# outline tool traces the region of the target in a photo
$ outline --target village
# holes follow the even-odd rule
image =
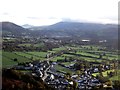
[[[37,83],[39,79],[43,80],[37,84],[42,83],[41,88],[44,89],[43,85],[42,84],[46,84],[50,87],[54,89],[63,90],[101,90],[115,90],[117,87],[117,83],[119,86],[119,82],[115,83],[118,81],[117,75],[119,75],[119,68],[120,68],[118,64],[120,63],[118,56],[117,50],[113,48],[111,48],[106,44],[106,40],[101,40],[91,41],[87,39],[78,39],[73,40],[69,38],[59,38],[61,39],[49,38],[45,37],[41,39],[40,38],[36,39],[37,38],[22,38],[18,39],[12,38],[4,38],[3,49],[2,55],[4,60],[3,61],[3,65],[4,69],[14,70],[18,73],[18,77],[22,77],[19,74],[19,72],[22,72],[25,76],[26,74],[25,78],[21,78],[17,79],[25,82],[28,89],[30,85],[31,89],[36,87],[39,88],[39,87],[32,83],[36,82]],[[30,76],[36,78],[38,78],[34,80],[25,79]],[[93,46],[92,43],[96,43]],[[5,71],[6,75],[8,74]],[[110,79],[113,78],[113,80]],[[29,82],[26,81],[28,80]],[[24,83],[23,86],[24,88]]]
[[[50,86],[55,88],[59,90],[66,90],[66,88],[74,87],[76,89],[84,90],[88,89],[86,90],[91,90],[95,88],[99,88],[102,87],[107,88],[111,88],[111,90],[114,88],[112,87],[114,86],[105,84],[106,80],[101,80],[100,76],[95,76],[92,74],[96,73],[100,73],[101,75],[101,72],[109,70],[114,67],[111,66],[113,65],[107,65],[102,63],[102,67],[101,65],[100,67],[101,63],[99,63],[91,62],[89,67],[85,66],[85,63],[84,61],[72,60],[72,62],[79,63],[79,65],[84,65],[84,67],[83,67],[79,70],[78,70],[78,66],[75,65],[77,64],[72,64],[65,66],[67,65],[62,65],[59,61],[55,62],[47,60],[45,62],[45,60],[43,61],[35,61],[27,63],[22,64],[22,63],[17,65],[11,68],[15,68],[13,69],[24,71],[24,73],[29,74],[35,77],[39,77]],[[64,71],[57,70],[55,67],[57,65],[59,65],[63,67],[74,71],[78,71],[77,73],[72,73],[74,74],[68,73],[67,73]],[[110,75],[112,75],[112,72],[109,72]],[[80,64],[83,63],[84,63],[84,64]]]

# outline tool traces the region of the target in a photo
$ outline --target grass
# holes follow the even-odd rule
[[[58,47],[60,48],[55,48],[51,50],[53,51],[48,51],[48,53],[56,53],[63,50],[66,50],[66,47]]]
[[[19,72],[28,73],[33,72],[30,70],[18,70]]]
[[[117,71],[118,74],[117,75],[110,78],[110,80],[114,81],[115,80],[120,80],[120,70]]]
[[[44,58],[46,57],[47,53],[48,52],[39,52],[33,51],[35,52],[28,52],[26,53],[30,54]]]
[[[3,52],[2,56],[5,57],[6,57],[11,60],[14,60],[12,59],[17,58],[19,63],[20,62],[31,61],[29,59],[16,54],[12,52]]]
[[[57,48],[54,48],[53,51],[57,51],[66,50],[66,47],[61,47]]]
[[[24,43],[26,44],[20,44],[17,46],[22,46],[29,47],[32,45],[28,43]]]
[[[13,65],[17,65],[17,62],[14,61],[9,59],[10,58],[4,57],[2,59],[2,66],[3,68],[12,67]]]
[[[62,63],[62,64],[66,65],[75,64],[75,62],[66,62]]]
[[[31,60],[44,60],[46,56],[47,52],[26,52],[28,53],[24,52],[7,52],[3,51],[2,54],[2,63],[3,67],[10,67],[14,65],[17,65],[18,61],[19,63],[26,62],[30,62],[32,57],[33,59]],[[13,58],[17,58],[17,62],[13,60],[15,59]]]
[[[114,76],[111,78],[109,79],[113,81],[116,80],[120,80],[120,75],[116,76]]]
[[[99,58],[99,54],[103,54],[105,52],[106,54],[106,56],[101,57],[104,59],[114,60],[112,59],[118,59],[119,56],[116,54],[112,54],[112,52],[98,51],[92,51],[86,50],[88,51],[82,50],[80,51],[82,52],[78,51],[77,54],[86,56],[90,56],[94,58]],[[90,52],[94,52],[98,54],[92,54],[87,52],[89,51]]]
[[[75,72],[67,68],[63,67],[59,65],[55,65],[56,70],[64,72],[73,74]]]
[[[118,59],[117,55],[116,57],[111,55],[112,56],[103,56],[104,59],[115,60],[113,59]]]
[[[23,57],[29,58],[29,60],[32,56],[26,53],[22,52],[14,52],[14,53]]]
[[[51,61],[63,60],[64,60],[64,57],[58,56],[59,57],[54,57]]]
[[[15,52],[16,54],[21,56],[24,57],[28,58],[29,59],[36,60],[40,60],[45,59],[46,53],[42,52]]]
[[[99,58],[99,55],[92,54],[84,52],[77,52],[77,54],[87,56],[96,57],[94,58]]]
[[[92,46],[92,50],[98,50],[100,48],[104,48],[99,46],[93,45],[85,45],[83,46],[82,47],[82,48],[87,49],[89,49],[90,50]]]
[[[75,55],[65,54],[61,55],[64,57],[77,57]]]
[[[3,51],[2,54],[2,63],[3,67],[10,67],[14,65],[17,65],[18,63],[19,61],[19,63],[26,62],[30,62],[32,57],[33,59],[31,60],[44,60],[47,53],[48,52],[26,52],[28,53],[24,52],[7,52]],[[17,61],[14,61],[14,58],[17,58]]]
[[[55,57],[51,60],[53,61],[62,60],[64,60],[65,57],[69,58],[70,57],[76,58],[81,60],[82,59],[86,60],[87,61],[101,62],[103,61],[102,59],[98,60],[96,59],[99,58],[99,54],[101,54],[105,52],[106,54],[107,55],[102,57],[105,58],[107,58],[107,56],[109,60],[115,59],[119,57],[118,56],[117,54],[113,54],[113,52],[101,51],[103,50],[98,51],[96,50],[103,47],[97,46],[92,46],[92,51],[91,49],[91,45],[85,45],[81,47],[79,46],[75,46],[71,47],[67,46],[56,48],[55,47],[52,51],[44,52],[33,51],[29,52],[3,52],[3,56],[2,53],[1,51],[0,54],[1,56],[2,54],[3,58],[3,66],[7,66],[8,64],[8,66],[13,64],[14,65],[17,63],[12,60],[15,58],[19,59],[18,60],[18,62],[26,62],[31,61],[31,59],[32,58],[33,58],[32,60],[44,60],[47,58],[45,58],[47,54],[51,52],[54,53],[64,50],[67,50],[65,49],[70,48],[74,50],[77,50],[77,52],[76,54],[78,54],[82,56],[78,56],[69,54],[64,54],[60,56]],[[21,46],[28,46],[28,47],[32,44],[25,43],[27,44],[18,44]],[[43,46],[43,44],[41,43],[33,45],[36,47]],[[95,54],[92,54],[88,52],[95,52]],[[63,63],[67,65],[68,64],[70,63]],[[87,57],[90,56],[92,57]],[[73,51],[72,53],[74,53]],[[87,48],[89,49],[86,49]]]
[[[105,78],[107,76],[107,72],[110,72],[114,70],[108,70],[103,72],[102,73]],[[95,76],[99,74],[100,73],[94,73],[91,75]]]
[[[10,67],[17,64],[19,62],[20,63],[25,62],[29,62],[30,60],[29,59],[16,54],[12,52],[2,52],[2,66],[5,67]],[[14,58],[17,58],[17,61],[14,61]]]

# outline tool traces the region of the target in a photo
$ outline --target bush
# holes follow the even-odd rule
[[[120,80],[117,80],[113,81],[113,86],[115,90],[120,90]]]
[[[97,75],[96,78],[100,80],[101,83],[104,83],[108,81],[109,79],[109,77],[104,77],[100,75]]]

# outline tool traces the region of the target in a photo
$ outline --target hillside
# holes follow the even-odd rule
[[[105,39],[109,39],[111,37],[113,39],[117,39],[118,29],[117,30],[117,25],[109,24],[100,24],[90,23],[86,23],[70,22],[60,22],[49,26],[47,26],[41,29],[40,27],[40,30],[37,26],[37,31],[34,31],[38,33],[37,34],[45,35],[51,37],[72,37],[87,38],[91,38],[89,39],[94,38]],[[32,30],[35,30],[35,27],[33,27]]]
[[[52,25],[46,26],[40,26],[34,27],[34,26],[30,28],[29,29],[29,30],[22,27],[13,23],[9,22],[3,22],[2,25],[2,30],[3,36],[7,36],[11,35],[18,36],[29,36],[38,37],[42,36],[53,37],[69,37],[73,38],[94,39],[117,39],[118,37],[118,29],[117,25],[109,24],[101,24],[91,23],[87,23],[71,22],[60,22]]]
[[[10,36],[8,35],[13,36],[20,36],[28,34],[28,30],[20,26],[10,22],[1,22],[2,24],[2,32],[3,36]]]
[[[2,83],[3,81],[2,85],[2,89],[5,90],[53,90],[55,89],[50,87],[45,83],[43,82],[41,78],[35,77],[31,76],[33,75],[25,74],[16,70],[10,69],[4,69],[2,73],[3,77],[2,78]]]

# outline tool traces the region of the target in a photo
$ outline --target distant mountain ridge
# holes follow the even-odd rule
[[[87,23],[71,22],[61,22],[45,27],[43,28],[45,29],[38,31],[40,30],[36,31],[39,33],[37,34],[42,33],[44,35],[54,37],[58,36],[67,37],[65,36],[69,37],[73,37],[88,38],[117,38],[118,30],[118,26],[113,24],[101,24],[91,23]]]
[[[3,22],[2,24],[3,28],[2,26],[3,31],[4,33],[4,31],[8,33],[8,32],[12,34],[19,35],[29,35],[37,37],[41,36],[56,37],[70,37],[87,38],[94,39],[98,38],[99,39],[117,39],[118,37],[118,26],[113,24],[101,24],[91,23],[87,23],[71,22],[61,22],[51,25],[48,26],[32,27],[28,29],[26,29],[20,26],[10,22]]]
[[[97,30],[103,28],[110,28],[108,27],[112,28],[110,27],[114,28],[118,25],[114,24],[104,24],[92,23],[88,23],[74,22],[58,22],[58,23],[51,25],[45,27],[44,25],[44,30],[45,29],[49,29],[47,30],[52,29],[65,29],[76,28],[88,30],[87,29],[89,30],[92,29],[94,30],[95,28]],[[43,26],[39,26],[42,27],[43,27]],[[33,28],[34,28],[34,27],[33,26]]]

